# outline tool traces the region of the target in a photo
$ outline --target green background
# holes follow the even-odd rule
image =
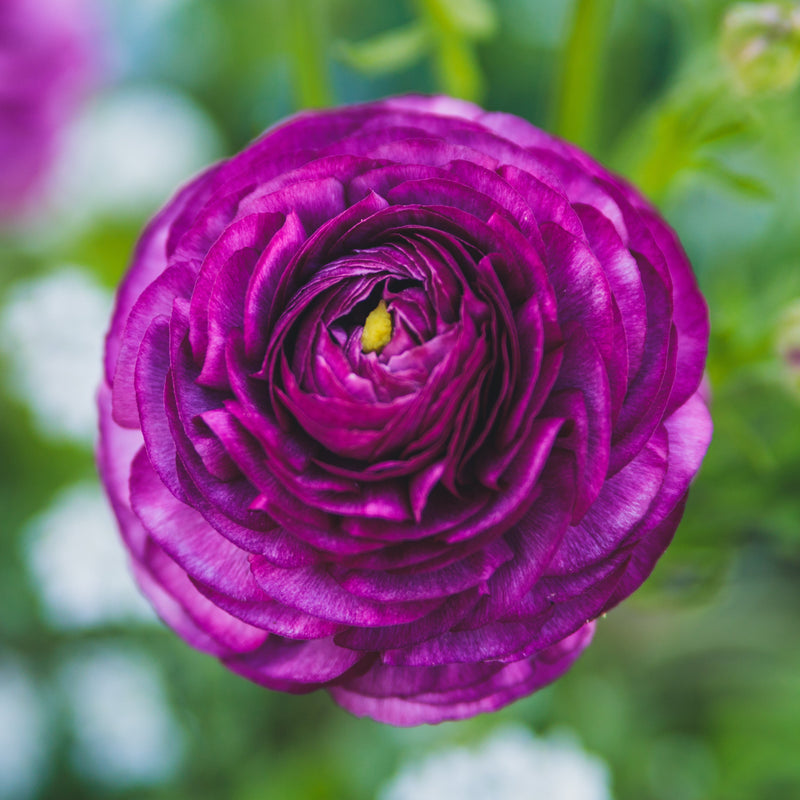
[[[26,525],[59,491],[81,480],[96,481],[90,447],[43,435],[8,378],[0,394],[0,655],[20,663],[35,680],[48,710],[46,754],[37,795],[44,798],[103,797],[263,800],[267,798],[371,798],[402,761],[448,742],[476,742],[503,720],[521,721],[538,734],[566,727],[609,764],[617,800],[788,800],[800,796],[800,381],[781,357],[780,342],[791,334],[785,314],[800,297],[800,98],[795,79],[800,47],[793,33],[724,27],[732,4],[712,0],[411,0],[385,3],[372,0],[185,0],[147,21],[143,16],[152,3],[103,2],[117,46],[127,48],[128,60],[97,89],[102,96],[143,85],[167,87],[190,99],[217,130],[219,155],[232,154],[272,123],[298,108],[369,100],[392,93],[442,91],[476,100],[489,109],[512,112],[572,140],[643,187],[681,235],[709,304],[713,326],[708,365],[716,434],[674,543],[642,590],[599,622],[595,642],[566,677],[553,686],[496,714],[431,729],[398,730],[346,715],[323,692],[297,698],[268,692],[237,678],[157,625],[117,623],[65,630],[49,623],[25,556]],[[73,756],[75,738],[56,677],[62,662],[97,646],[124,648],[153,662],[182,738],[183,757],[170,776],[143,784],[99,780]],[[14,285],[67,263],[79,264],[109,289],[120,279],[139,231],[158,203],[148,208],[95,210],[80,226],[68,226],[43,239],[27,231],[6,233],[0,264],[0,304]],[[741,37],[765,37],[765,59],[754,65],[742,57]],[[5,353],[0,369],[8,370],[13,354]]]

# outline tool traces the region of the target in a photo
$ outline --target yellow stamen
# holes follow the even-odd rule
[[[379,351],[390,342],[392,335],[392,319],[384,300],[380,300],[378,306],[370,312],[365,321],[361,337],[362,352],[367,353]]]

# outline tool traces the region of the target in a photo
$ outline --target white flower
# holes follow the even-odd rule
[[[183,93],[160,86],[140,86],[114,89],[95,98],[76,122],[67,141],[54,194],[61,216],[76,225],[98,216],[148,216],[190,176],[218,157],[221,147],[216,129],[206,113]]]
[[[0,312],[0,340],[10,365],[10,389],[32,409],[37,426],[48,436],[69,438],[89,444],[94,440],[96,429],[95,394],[101,378],[102,347],[111,307],[111,293],[97,284],[88,274],[74,267],[67,267],[53,273],[15,285],[10,291]]]
[[[379,795],[380,800],[439,800],[450,797],[468,800],[611,800],[608,769],[600,759],[584,752],[570,736],[557,736],[547,739],[537,739],[523,726],[507,725],[496,730],[477,749],[454,747],[436,752],[422,760],[405,764]]]
[[[134,585],[110,510],[98,487],[93,484],[73,486],[61,493],[50,507],[29,523],[26,535],[26,555],[33,582],[39,593],[48,619],[54,626],[64,629],[86,628],[109,623],[136,620],[155,620],[153,613]]]
[[[61,668],[60,681],[72,723],[74,741],[73,760],[76,768],[86,776],[102,784],[118,787],[158,783],[171,777],[180,765],[184,748],[183,735],[167,704],[159,674],[145,655],[104,647],[76,657]]]
[[[47,721],[44,707],[34,683],[26,674],[21,664],[7,657],[0,661],[0,798],[19,800],[33,796],[46,776],[45,766],[48,753]]]

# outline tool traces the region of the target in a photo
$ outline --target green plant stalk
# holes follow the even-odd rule
[[[705,67],[706,71],[700,81],[691,73],[678,81],[672,89],[657,100],[630,129],[617,146],[611,158],[611,165],[627,177],[657,206],[663,203],[678,174],[686,169],[698,169],[704,165],[708,174],[715,172],[708,148],[718,142],[747,130],[749,122],[744,110],[738,108],[733,118],[725,109],[724,103],[729,91],[726,82],[710,67]],[[727,179],[736,179],[736,175],[730,174]],[[740,176],[740,182],[747,179]]]
[[[457,29],[438,0],[416,0],[417,15],[430,32],[433,50],[434,69],[439,87],[446,94],[472,101],[480,101],[485,89],[483,75],[476,57],[473,44],[467,36]]]
[[[642,155],[639,161],[624,171],[629,179],[656,205],[662,204],[669,189],[678,173],[690,164],[692,150],[690,143],[680,137],[674,127],[670,125],[672,120],[668,118],[659,122],[646,132],[652,144]]]
[[[287,47],[291,68],[295,102],[299,108],[315,108],[333,105],[333,96],[327,64],[328,37],[327,26],[327,0],[284,0],[284,11],[287,24],[284,29],[288,32]]]
[[[605,47],[613,9],[613,0],[577,0],[570,30],[563,56],[560,79],[557,84],[552,120],[552,128],[556,134],[573,142],[590,152],[594,152],[597,138],[597,120],[603,86]]]
[[[484,80],[472,46],[459,36],[448,32],[442,32],[436,39],[434,57],[437,79],[442,91],[452,96],[472,101],[480,101],[484,93]]]

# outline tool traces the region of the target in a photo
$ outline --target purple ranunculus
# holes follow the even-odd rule
[[[58,146],[60,135],[90,83],[96,47],[95,34],[87,0],[0,0],[0,218],[16,218],[26,212],[41,188]]]
[[[164,619],[195,647],[218,656],[230,669],[272,689],[303,693],[323,686],[351,712],[402,726],[460,718],[501,707],[562,675],[592,638],[593,621],[641,585],[672,537],[712,431],[706,404],[699,393],[709,330],[705,305],[676,236],[637,192],[580,151],[521,120],[448,98],[406,97],[332,111],[304,113],[272,129],[240,154],[206,171],[178,193],[147,227],[121,288],[107,341],[106,381],[101,390],[100,468],[142,588]]]

